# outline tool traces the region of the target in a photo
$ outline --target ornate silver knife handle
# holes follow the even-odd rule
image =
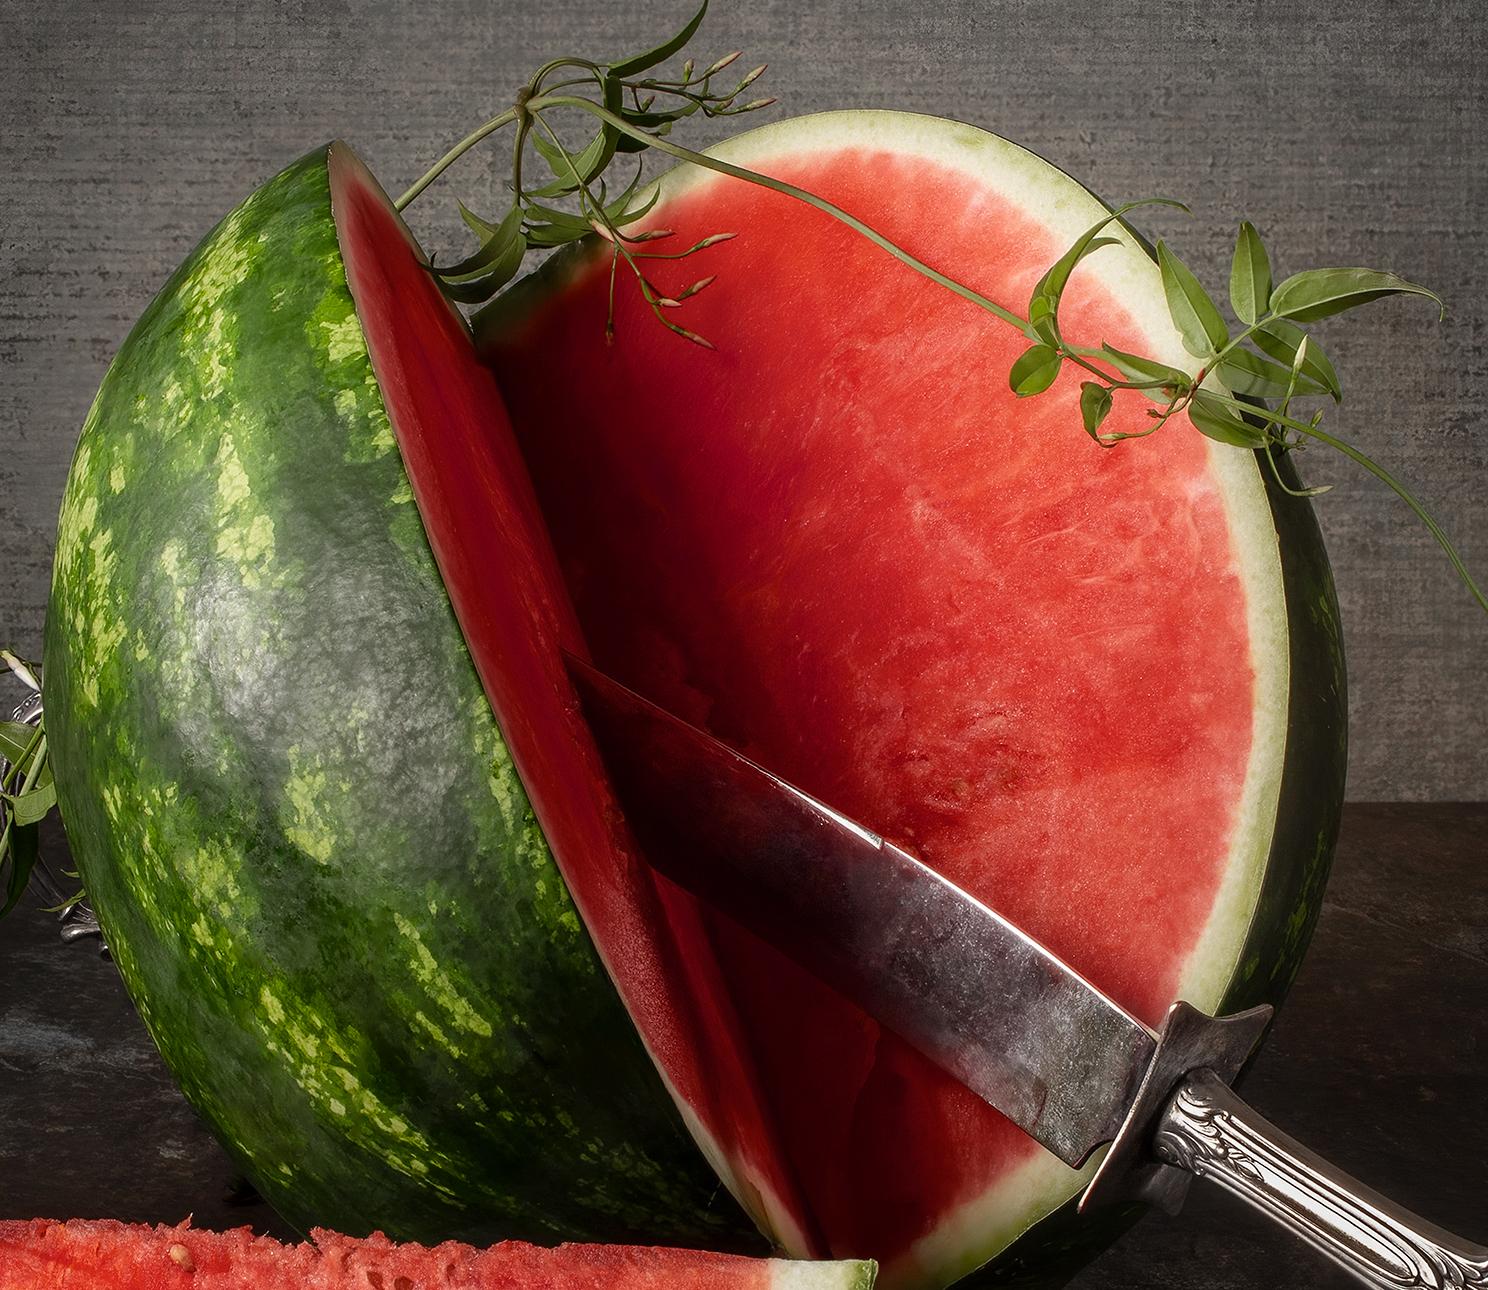
[[[1221,1186],[1286,1227],[1355,1275],[1363,1284],[1385,1290],[1488,1287],[1488,1248],[1468,1243],[1370,1190],[1273,1126],[1235,1095],[1212,1070],[1191,1071],[1167,1103],[1151,1141],[1157,1159]]]

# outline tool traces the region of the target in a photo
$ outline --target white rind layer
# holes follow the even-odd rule
[[[1178,995],[1206,1011],[1216,1011],[1234,975],[1254,916],[1275,825],[1287,728],[1289,685],[1288,623],[1278,540],[1264,481],[1253,452],[1206,440],[1211,470],[1227,514],[1245,597],[1256,689],[1251,751],[1225,872],[1208,919],[1180,975]],[[1110,210],[1069,175],[1029,151],[972,125],[910,113],[865,110],[830,112],[789,119],[742,134],[710,150],[711,156],[769,174],[773,160],[858,149],[922,159],[964,174],[1049,228],[1060,245],[1069,245]],[[1042,1152],[948,1214],[938,1228],[915,1244],[907,1258],[884,1268],[884,1280],[897,1285],[946,1285],[974,1270],[1083,1188],[1100,1157],[1077,1174],[1048,1152]],[[1119,299],[1145,337],[1149,356],[1192,373],[1197,369],[1169,315],[1157,265],[1138,240],[1118,223],[1102,231],[1119,241],[1083,262],[1079,273],[1092,277]],[[767,1233],[792,1254],[804,1254],[785,1216],[789,1211],[745,1160],[720,1163],[718,1145],[685,1106],[682,1113],[723,1180],[759,1222],[762,1207],[772,1218]],[[740,182],[685,164],[659,178],[660,200],[640,228],[665,224],[665,203],[708,184]],[[576,256],[566,264],[582,273],[586,260]],[[785,1266],[806,1269],[838,1266],[804,1263]],[[511,294],[514,304],[525,289],[520,285]]]
[[[871,1290],[876,1276],[876,1265],[870,1261],[819,1261],[770,1259],[770,1290]]]

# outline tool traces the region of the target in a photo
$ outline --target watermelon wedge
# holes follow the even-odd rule
[[[309,1242],[288,1246],[245,1227],[222,1233],[193,1228],[188,1220],[174,1227],[103,1221],[0,1221],[0,1290],[50,1290],[83,1286],[96,1290],[412,1290],[598,1290],[870,1290],[875,1272],[871,1263],[768,1260],[667,1248],[581,1245],[545,1248],[515,1241],[480,1249],[450,1241],[431,1247],[391,1242],[379,1232],[360,1240],[317,1228]]]
[[[1309,514],[1269,484],[1254,455],[1180,432],[1108,452],[1080,434],[1077,373],[1036,402],[1015,399],[1004,376],[1027,340],[915,275],[823,215],[773,193],[690,167],[670,174],[644,227],[672,229],[679,248],[722,228],[740,234],[707,261],[648,263],[660,291],[676,295],[704,270],[719,279],[687,305],[686,322],[719,350],[679,345],[621,285],[612,344],[605,339],[610,252],[601,244],[555,260],[485,313],[477,337],[501,387],[590,649],[612,674],[910,848],[1029,929],[1153,1025],[1177,996],[1212,1010],[1274,997],[1296,964],[1332,840],[1342,785],[1342,685],[1331,587]],[[681,1065],[661,1043],[652,1050],[681,1095],[744,1054],[753,1100],[689,1108],[726,1177],[788,1249],[873,1251],[890,1281],[948,1281],[981,1264],[1082,1181],[902,1043],[745,933],[665,893],[699,996],[726,998]],[[994,299],[1013,304],[1105,208],[1070,179],[1022,149],[970,127],[897,113],[844,113],[786,122],[730,140],[718,155],[822,194]],[[1064,333],[1188,365],[1149,251],[1126,234],[1083,267],[1067,300]],[[582,909],[585,889],[558,831],[549,832]],[[1113,428],[1141,431],[1144,404],[1129,400]],[[611,956],[623,996],[655,1001]],[[601,910],[585,912],[601,952],[613,941]]]
[[[683,237],[736,229],[691,320],[718,353],[681,345],[620,293],[617,343],[604,345],[604,251],[586,247],[510,293],[479,321],[480,357],[383,192],[346,147],[334,144],[292,166],[229,214],[163,289],[116,358],[85,426],[64,498],[46,646],[46,702],[59,799],[81,872],[132,998],[187,1095],[268,1199],[293,1223],[430,1240],[575,1237],[761,1249],[743,1217],[794,1256],[879,1257],[888,1285],[943,1285],[991,1259],[998,1274],[1076,1262],[1111,1232],[1062,1208],[1081,1180],[872,1022],[653,875],[635,851],[563,673],[559,646],[578,652],[888,833],[1013,915],[1149,1021],[1179,994],[1208,1009],[1280,998],[1306,946],[1337,824],[1343,773],[1342,674],[1331,580],[1309,507],[1269,486],[1250,454],[1177,432],[1107,453],[1082,436],[1072,388],[1018,404],[1005,389],[1011,335],[804,209],[735,184],[675,173],[650,219]],[[1071,179],[1002,140],[949,122],[866,112],[792,121],[733,140],[728,157],[802,180],[1012,303],[1103,208]],[[1151,259],[1130,239],[1082,266],[1068,297],[1066,328],[1181,363]]]

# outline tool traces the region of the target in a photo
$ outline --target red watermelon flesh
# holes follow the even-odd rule
[[[1027,339],[919,277],[831,220],[779,195],[695,171],[669,179],[648,225],[673,229],[672,247],[724,230],[740,237],[691,261],[647,265],[659,287],[674,294],[707,272],[720,275],[677,316],[719,348],[689,347],[654,323],[622,267],[613,345],[604,338],[609,261],[602,248],[570,257],[490,311],[477,334],[502,390],[588,643],[600,666],[909,848],[1031,930],[1150,1024],[1179,996],[1216,1008],[1239,961],[1274,825],[1286,716],[1285,606],[1274,530],[1255,458],[1174,426],[1153,440],[1106,452],[1080,431],[1078,371],[1037,400],[1015,400],[1006,373]],[[1010,1124],[875,1023],[724,919],[700,923],[759,1099],[760,1141],[743,1121],[697,1112],[731,1169],[793,1222],[776,1233],[822,1252],[873,1252],[892,1279],[946,1278],[967,1270],[1080,1182]],[[791,121],[729,142],[724,154],[827,196],[998,301],[1020,308],[1040,274],[1104,209],[1069,179],[1021,150],[967,127],[882,112]],[[1149,256],[1129,237],[1078,273],[1061,316],[1066,335],[1187,365]],[[1141,431],[1147,403],[1120,399],[1107,429]]]
[[[720,279],[687,305],[687,322],[720,348],[691,348],[658,326],[622,281],[614,345],[604,343],[608,260],[590,248],[514,291],[478,332],[499,396],[380,189],[345,155],[332,170],[347,275],[420,510],[466,640],[553,853],[616,985],[701,1148],[761,1227],[792,1253],[875,1255],[893,1282],[946,1282],[976,1266],[1079,1187],[1080,1180],[961,1086],[788,962],[650,873],[635,855],[561,669],[558,646],[571,648],[913,850],[1041,937],[1137,1014],[1155,1022],[1175,996],[1216,1008],[1238,965],[1267,860],[1286,732],[1285,598],[1265,490],[1252,456],[1173,429],[1147,443],[1107,453],[1081,434],[1073,374],[1037,401],[1014,401],[1005,374],[1025,340],[813,211],[726,179],[670,176],[650,224],[674,228],[678,247],[723,229],[742,236],[692,262],[651,266],[668,291],[711,271]],[[891,113],[813,117],[734,139],[729,158],[793,179],[866,216],[917,253],[1015,307],[1067,244],[1105,211],[1077,184],[1017,148],[970,128]],[[1185,364],[1151,260],[1129,239],[1080,270],[1063,313],[1067,333]],[[1142,403],[1121,402],[1108,428],[1142,429]]]
[[[869,1290],[874,1275],[871,1263],[799,1263],[663,1248],[570,1244],[550,1249],[512,1240],[481,1249],[451,1241],[433,1247],[392,1242],[378,1232],[362,1240],[315,1229],[311,1241],[288,1246],[245,1227],[221,1233],[192,1228],[188,1220],[175,1227],[103,1221],[0,1220],[0,1290],[62,1290],[65,1286],[99,1290],[391,1290],[721,1290]]]

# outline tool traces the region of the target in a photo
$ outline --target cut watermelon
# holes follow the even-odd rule
[[[1038,401],[1016,401],[1005,376],[1026,338],[920,278],[825,216],[780,196],[693,168],[668,175],[647,226],[672,228],[678,247],[723,228],[741,235],[707,260],[647,265],[664,292],[711,271],[719,280],[687,305],[686,324],[719,346],[716,353],[685,345],[653,323],[635,291],[620,289],[613,346],[605,338],[609,257],[602,246],[561,257],[486,313],[477,334],[504,394],[593,657],[617,677],[905,845],[1027,928],[1154,1025],[1177,996],[1210,1010],[1256,999],[1290,972],[1313,909],[1294,902],[1292,931],[1277,942],[1268,901],[1319,882],[1341,795],[1341,682],[1327,569],[1303,508],[1269,488],[1253,454],[1178,430],[1109,452],[1081,434],[1076,373]],[[584,868],[537,802],[561,866],[657,1059],[685,1100],[699,1070],[745,1071],[752,1099],[686,1107],[723,1174],[787,1249],[874,1253],[891,1281],[947,1281],[972,1269],[1082,1185],[1080,1179],[894,1037],[725,920],[697,916],[674,891],[663,896],[694,992],[713,1006],[682,1063],[647,1025],[662,995],[628,972],[629,933],[586,904]],[[1017,147],[972,128],[897,113],[844,113],[787,122],[729,141],[718,154],[821,193],[994,299],[1019,305],[1042,272],[1105,208],[1066,176]],[[1126,234],[1076,275],[1062,317],[1065,334],[1188,365],[1150,255]],[[1110,429],[1140,431],[1146,404],[1120,400]],[[436,552],[447,537],[426,514]]]
[[[311,1242],[288,1246],[243,1227],[223,1233],[194,1229],[188,1220],[175,1227],[100,1221],[0,1221],[0,1290],[49,1290],[85,1286],[92,1290],[408,1290],[688,1290],[870,1290],[875,1272],[871,1263],[768,1260],[667,1248],[585,1245],[546,1248],[509,1241],[483,1250],[451,1241],[432,1247],[394,1243],[378,1232],[362,1240],[316,1229]]]
[[[1053,1215],[1080,1180],[866,1018],[651,874],[630,843],[558,660],[566,644],[891,835],[1011,913],[1150,1021],[1180,992],[1204,1008],[1278,999],[1295,970],[1315,914],[1342,794],[1342,678],[1330,581],[1309,507],[1268,488],[1252,456],[1178,431],[1107,454],[1083,437],[1069,388],[1022,405],[1005,391],[1013,334],[807,210],[728,181],[673,175],[654,214],[679,236],[737,228],[744,236],[711,253],[720,280],[687,306],[718,354],[678,343],[621,292],[618,343],[604,347],[604,265],[592,248],[566,258],[485,317],[481,339],[517,425],[383,192],[338,146],[295,164],[228,216],[165,287],[115,360],[84,429],[63,504],[46,649],[46,701],[59,798],[77,859],[132,998],[189,1098],[290,1222],[429,1239],[576,1236],[739,1247],[740,1223],[676,1121],[760,1228],[793,1255],[879,1255],[893,1284],[942,1285],[1005,1250],[1001,1271],[1081,1257],[1100,1233]],[[1103,209],[1070,179],[1005,142],[962,126],[890,114],[847,114],[794,121],[735,140],[726,154],[798,178],[855,208],[913,249],[1016,305],[1048,262]],[[1182,362],[1152,262],[1130,241],[1083,266],[1068,297],[1067,330]]]

